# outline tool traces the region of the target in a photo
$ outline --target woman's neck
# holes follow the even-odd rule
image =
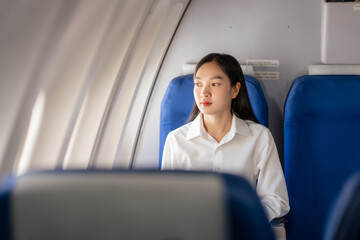
[[[215,115],[202,115],[204,126],[204,127],[208,134],[209,134],[218,142],[220,142],[225,135],[229,132],[232,124],[232,115],[229,111],[229,114]]]

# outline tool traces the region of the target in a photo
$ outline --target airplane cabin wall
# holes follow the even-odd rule
[[[0,181],[9,173],[21,174],[30,170],[49,169],[74,169],[128,167],[131,161],[137,135],[154,81],[170,41],[189,0],[173,0],[169,1],[153,0],[105,0],[48,1],[44,0],[10,0],[0,2],[0,84]]]
[[[282,122],[284,101],[293,80],[300,75],[307,74],[308,65],[319,64],[321,57],[321,0],[275,0],[271,1],[261,0],[192,0],[165,57],[154,88],[140,134],[133,164],[135,168],[158,168],[159,155],[159,128],[161,100],[171,79],[182,74],[182,66],[187,63],[196,63],[206,54],[212,52],[222,52],[232,54],[244,65],[247,59],[270,59],[279,60],[279,67],[265,70],[279,71],[279,80],[260,80],[269,106],[269,119],[270,129],[276,141],[280,155],[282,157]],[[0,162],[4,157],[5,150],[15,156],[27,126],[33,107],[39,112],[43,111],[50,117],[64,125],[61,135],[45,129],[42,123],[41,132],[54,138],[61,144],[68,128],[65,126],[72,114],[73,108],[75,115],[82,115],[74,107],[76,96],[59,101],[54,98],[58,96],[47,92],[46,99],[53,98],[66,113],[63,118],[53,116],[49,101],[42,103],[41,94],[37,94],[44,86],[52,87],[55,92],[63,92],[56,84],[63,86],[64,74],[50,75],[52,67],[70,66],[76,72],[85,72],[80,69],[88,69],[91,73],[67,78],[69,84],[73,78],[78,80],[77,85],[67,84],[75,92],[79,92],[85,76],[92,76],[90,59],[94,58],[94,65],[98,67],[100,57],[95,57],[95,52],[105,59],[109,59],[111,48],[122,44],[115,41],[118,35],[104,34],[109,38],[108,44],[100,45],[97,52],[95,46],[107,26],[122,28],[115,24],[111,25],[107,12],[114,12],[113,5],[124,7],[116,1],[107,1],[103,4],[95,0],[91,3],[84,1],[69,2],[36,0],[29,1],[0,1],[0,49],[1,55],[0,62],[1,76],[0,113],[1,111]],[[167,46],[172,30],[167,31],[167,26],[177,26],[175,20],[180,16],[185,1],[172,1],[176,11],[168,13],[174,20],[164,22],[164,41],[158,42],[152,50],[159,60],[149,59],[150,66],[161,61],[161,55]],[[47,147],[50,141],[44,140],[40,147],[43,153],[41,163],[33,162],[40,167],[54,166],[59,153]],[[84,26],[74,24],[76,17],[88,16],[95,24],[90,21],[82,21],[88,30],[89,37],[74,30],[70,35],[66,34],[72,29],[78,28],[84,30]],[[148,43],[151,33],[156,35],[153,30],[144,33],[144,44]],[[146,100],[148,91],[140,91],[136,98]],[[64,38],[68,44],[65,52],[61,48]],[[76,60],[82,48],[84,53],[78,64]],[[122,149],[128,147],[132,149],[131,143],[124,141]],[[11,142],[20,143],[7,146],[9,138],[15,138]],[[53,153],[52,161],[47,160],[48,152]],[[50,118],[46,125],[57,125]],[[81,147],[79,153],[92,152]],[[33,154],[40,162],[37,149]],[[83,95],[83,102],[92,94]],[[98,129],[97,125],[90,125],[90,129]],[[134,103],[140,113],[142,107]],[[99,21],[91,16],[92,11],[94,16],[103,20]],[[117,73],[116,63],[112,72]],[[149,82],[144,82],[141,87],[149,85]],[[141,68],[135,62],[133,68]],[[64,103],[68,101],[72,101],[72,106]],[[83,123],[79,122],[83,129],[87,128]],[[74,161],[75,152],[69,159]],[[100,9],[91,10],[100,4]],[[133,134],[133,128],[126,129]],[[119,146],[116,140],[112,145]],[[107,100],[108,96],[103,95],[103,99]],[[157,71],[157,65],[151,70]],[[90,111],[95,106],[88,106]],[[158,1],[159,6],[165,2]],[[77,10],[85,12],[77,14]],[[69,142],[67,136],[64,142]],[[80,158],[88,161],[87,157]],[[148,81],[153,81],[147,76]],[[65,116],[68,120],[63,121]]]
[[[0,37],[0,72],[1,76],[0,101],[0,166],[5,153],[5,149],[14,147],[8,146],[8,142],[13,130],[19,132],[19,122],[22,122],[24,118],[19,119],[18,116],[30,115],[33,103],[25,97],[38,90],[40,83],[36,79],[34,82],[34,69],[38,66],[38,62],[43,54],[43,49],[47,46],[48,34],[52,29],[61,5],[59,2],[29,1],[20,1],[8,0],[6,1],[0,1],[0,28],[1,32]],[[22,105],[25,101],[26,105]]]
[[[170,81],[174,78],[182,74],[182,66],[187,63],[196,63],[205,55],[211,52],[227,53],[236,57],[241,64],[245,64],[247,59],[260,59],[279,60],[279,67],[265,69],[279,72],[279,80],[260,80],[269,108],[269,127],[275,139],[281,159],[283,150],[283,108],[285,99],[293,80],[297,77],[308,73],[308,65],[321,64],[321,0],[275,0],[271,1],[263,0],[229,0],[225,1],[215,0],[193,0],[187,11],[171,45],[160,72],[144,122],[134,162],[136,168],[158,167],[160,106],[162,98]]]

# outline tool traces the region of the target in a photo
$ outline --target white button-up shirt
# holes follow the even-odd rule
[[[272,136],[269,130],[260,124],[255,123],[251,121],[240,119],[233,114],[231,129],[222,139],[219,143],[210,135],[206,131],[204,127],[202,118],[200,113],[195,120],[169,133],[166,140],[164,148],[161,168],[164,170],[189,170],[212,171],[234,174],[243,176],[254,186],[267,214],[269,220],[283,216],[290,210],[289,206],[288,195],[282,169],[275,144]]]

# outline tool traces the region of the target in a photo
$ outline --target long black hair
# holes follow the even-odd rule
[[[238,81],[241,85],[240,90],[236,98],[232,99],[231,108],[231,112],[241,119],[246,120],[250,120],[259,123],[253,112],[248,95],[247,88],[245,83],[245,79],[240,65],[238,61],[232,56],[227,54],[211,53],[201,59],[198,63],[195,69],[194,77],[201,66],[206,63],[215,61],[222,70],[229,78],[232,86],[235,86]],[[200,112],[195,101],[193,108],[188,120],[190,121],[194,120],[199,113]]]

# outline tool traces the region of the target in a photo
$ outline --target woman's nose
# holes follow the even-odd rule
[[[205,97],[209,97],[211,94],[210,95],[209,87],[205,85],[204,85],[201,90],[201,96]]]

